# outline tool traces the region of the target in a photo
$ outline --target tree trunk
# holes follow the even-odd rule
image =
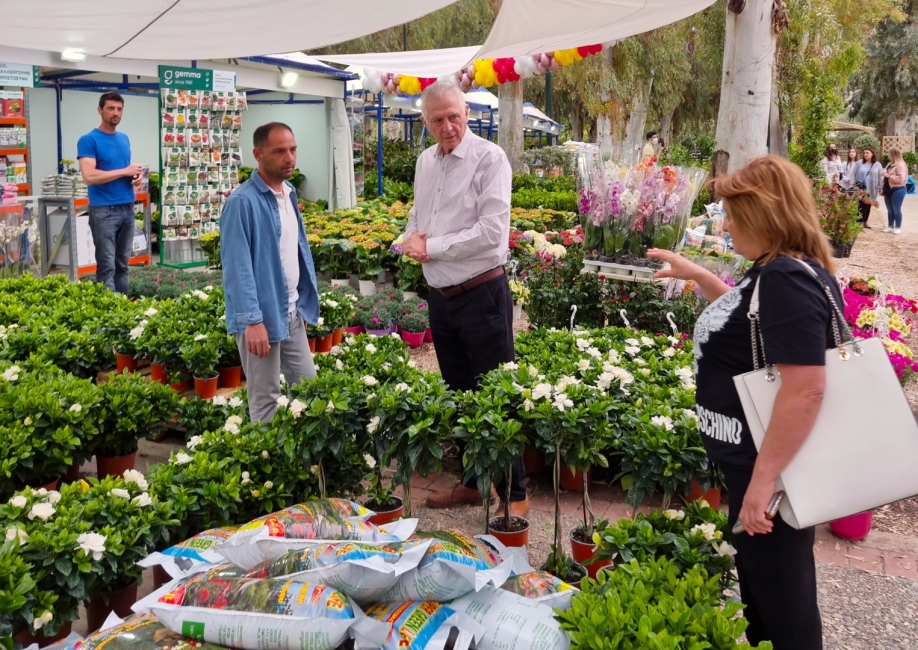
[[[597,140],[600,156],[604,159],[611,159],[614,153],[612,129],[612,121],[609,109],[609,105],[611,98],[611,91],[605,91],[600,94],[600,99],[606,109],[597,117]],[[611,67],[612,63],[612,55],[613,47],[608,47],[603,54],[606,65]]]
[[[570,118],[572,131],[572,137],[575,142],[583,142],[583,105],[578,95],[574,94],[572,98],[570,114]]]
[[[588,135],[588,142],[596,142],[597,127],[597,123],[596,118],[588,117],[588,123],[587,127]]]
[[[674,108],[663,116],[660,132],[660,137],[667,148],[672,145],[671,139],[672,125],[675,112],[675,108]]]
[[[765,154],[771,105],[772,77],[775,59],[776,37],[772,22],[773,0],[748,0],[744,2],[731,2],[727,10],[722,86],[716,134],[717,150],[728,153],[728,173],[741,168],[751,159]],[[740,11],[731,11],[730,7]]]
[[[780,107],[777,94],[773,92],[771,104],[769,123],[769,153],[785,158],[789,158],[788,146],[780,116]]]
[[[713,153],[711,181],[720,176],[727,175],[730,157],[728,152],[722,150],[718,150]],[[714,190],[713,182],[709,186],[709,194],[711,202],[716,202],[721,199]]]
[[[523,81],[518,81],[504,84],[499,86],[499,112],[500,118],[498,144],[505,152],[514,173],[522,172],[522,163],[521,158],[524,146],[523,113]]]
[[[632,109],[627,122],[623,147],[622,156],[624,164],[635,164],[639,162],[645,139],[645,131],[648,109],[647,101],[652,90],[653,80],[653,74],[648,81],[646,91],[642,88],[633,98]]]

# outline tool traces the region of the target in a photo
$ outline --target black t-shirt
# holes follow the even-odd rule
[[[734,288],[709,305],[698,319],[694,333],[697,390],[696,394],[698,421],[705,447],[710,458],[725,469],[752,471],[757,454],[733,380],[734,376],[753,371],[752,342],[748,308],[757,279],[761,277],[759,315],[767,363],[774,364],[825,366],[825,350],[835,346],[831,320],[833,312],[823,287],[798,261],[784,256],[763,265],[757,262]],[[832,290],[839,308],[843,303],[837,283],[830,273],[816,262],[808,261]]]

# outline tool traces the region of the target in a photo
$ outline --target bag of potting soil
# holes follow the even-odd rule
[[[482,536],[476,537],[459,528],[452,528],[438,531],[419,531],[414,534],[419,539],[433,539],[451,543],[460,546],[489,567],[496,567],[501,561],[500,552],[506,549],[496,539],[490,536]]]
[[[167,628],[196,640],[247,650],[334,650],[348,637],[359,638],[365,643],[379,646],[390,636],[391,626],[367,618],[341,593],[324,585],[281,579],[214,578],[205,573],[189,578],[163,595],[154,594],[137,604],[150,610]]]
[[[137,614],[129,617],[119,624],[96,632],[70,646],[70,650],[152,650],[225,650],[223,647],[209,643],[203,643],[184,637],[181,633],[170,630],[154,614]]]
[[[450,603],[450,608],[471,618],[485,630],[485,634],[475,642],[475,650],[502,650],[513,648],[568,650],[570,641],[555,618],[552,608],[545,604],[531,600],[505,590],[488,586],[476,593],[470,593]]]
[[[493,564],[494,558],[488,557],[489,562],[482,559],[476,550],[471,550],[464,545],[436,538],[431,540],[418,566],[400,577],[397,583],[377,597],[377,601],[391,603],[413,601],[426,601],[447,602],[473,591],[477,591],[490,583],[499,587],[511,574],[511,564],[496,558],[497,563]]]
[[[570,606],[572,597],[578,591],[575,587],[544,571],[535,571],[510,577],[500,588],[504,590],[537,602],[566,611]]]
[[[468,617],[441,603],[433,602],[406,602],[394,604],[377,604],[368,608],[366,614],[370,619],[394,626],[388,640],[380,646],[374,646],[363,644],[361,639],[355,639],[355,650],[371,650],[377,648],[381,650],[444,650],[448,647],[454,650],[467,650],[475,640],[480,639],[484,633],[484,629]]]
[[[317,544],[338,541],[356,541],[379,544],[402,541],[410,536],[417,524],[417,519],[401,520],[379,528],[362,520],[363,516],[371,512],[356,504],[352,504],[363,511],[356,517],[342,517],[339,512],[319,509],[316,505],[323,502],[317,501],[290,507],[252,521],[240,527],[237,532],[219,547],[218,553],[231,562],[244,568],[250,568],[266,560],[281,556],[290,551]],[[344,500],[327,500],[331,502]]]
[[[224,527],[207,530],[162,551],[152,553],[138,563],[139,566],[148,567],[161,566],[173,578],[178,578],[194,573],[201,564],[214,564],[223,562],[224,558],[216,552],[216,549],[237,531],[237,527]]]

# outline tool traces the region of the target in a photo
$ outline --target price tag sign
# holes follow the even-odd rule
[[[40,86],[40,68],[37,66],[22,64],[0,63],[0,86],[10,86],[27,87],[31,88]]]
[[[236,74],[232,72],[213,70],[213,86],[212,90],[220,92],[234,92],[236,89]]]

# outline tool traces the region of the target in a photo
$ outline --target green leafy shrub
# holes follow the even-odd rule
[[[554,191],[538,188],[522,189],[511,194],[511,207],[527,209],[541,208],[567,212],[576,212],[578,208],[578,195],[576,191]]]
[[[175,412],[178,399],[175,392],[170,387],[137,374],[112,374],[107,382],[101,385],[100,390],[102,398],[99,424],[100,434],[93,442],[94,453],[109,456],[122,456],[137,451],[139,439],[154,434],[157,425],[170,419]]]

